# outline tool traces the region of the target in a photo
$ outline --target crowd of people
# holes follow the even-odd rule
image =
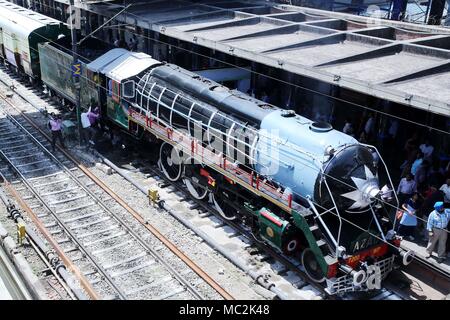
[[[439,159],[429,138],[425,136],[421,138],[418,133],[414,133],[405,142],[403,146],[403,162],[399,168],[399,181],[396,192],[400,207],[396,215],[396,230],[400,236],[408,240],[418,242],[427,241],[426,254],[429,258],[433,250],[437,247],[438,260],[439,264],[444,261],[450,249],[450,237],[447,237],[449,231],[450,209],[450,161],[443,161]],[[376,143],[375,117],[371,112],[364,122],[356,129],[350,118],[347,119],[343,128],[343,132],[356,138],[362,143]],[[385,132],[388,142],[394,146],[398,145],[396,138],[399,124],[397,120],[391,120],[390,125]],[[379,161],[375,151],[374,163]],[[400,153],[396,150],[395,154],[398,158]]]

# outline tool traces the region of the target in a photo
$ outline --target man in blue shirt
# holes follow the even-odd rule
[[[431,212],[428,219],[427,228],[429,232],[429,241],[426,249],[427,253],[427,258],[431,257],[434,248],[438,243],[438,263],[442,263],[445,259],[446,250],[447,230],[447,226],[450,219],[450,210],[444,208],[444,203],[440,201],[435,203],[434,208],[435,210]]]

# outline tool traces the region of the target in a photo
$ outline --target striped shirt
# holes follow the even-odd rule
[[[446,209],[444,212],[440,213],[436,212],[436,210],[432,211],[429,216],[427,226],[427,230],[431,232],[432,228],[445,229],[447,226],[450,219],[450,210]]]

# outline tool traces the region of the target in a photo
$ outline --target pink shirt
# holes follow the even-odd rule
[[[57,131],[61,130],[61,128],[62,120],[58,119],[58,120],[51,119],[50,122],[52,132],[53,131]]]

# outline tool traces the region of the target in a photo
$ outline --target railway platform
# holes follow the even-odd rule
[[[413,242],[414,241],[403,240],[402,245],[405,249],[412,250],[415,252],[417,258],[436,268],[447,274],[450,274],[450,253],[447,253],[447,259],[441,263],[437,263],[437,254],[435,251],[429,259],[425,258],[426,254],[426,241],[421,240]]]

